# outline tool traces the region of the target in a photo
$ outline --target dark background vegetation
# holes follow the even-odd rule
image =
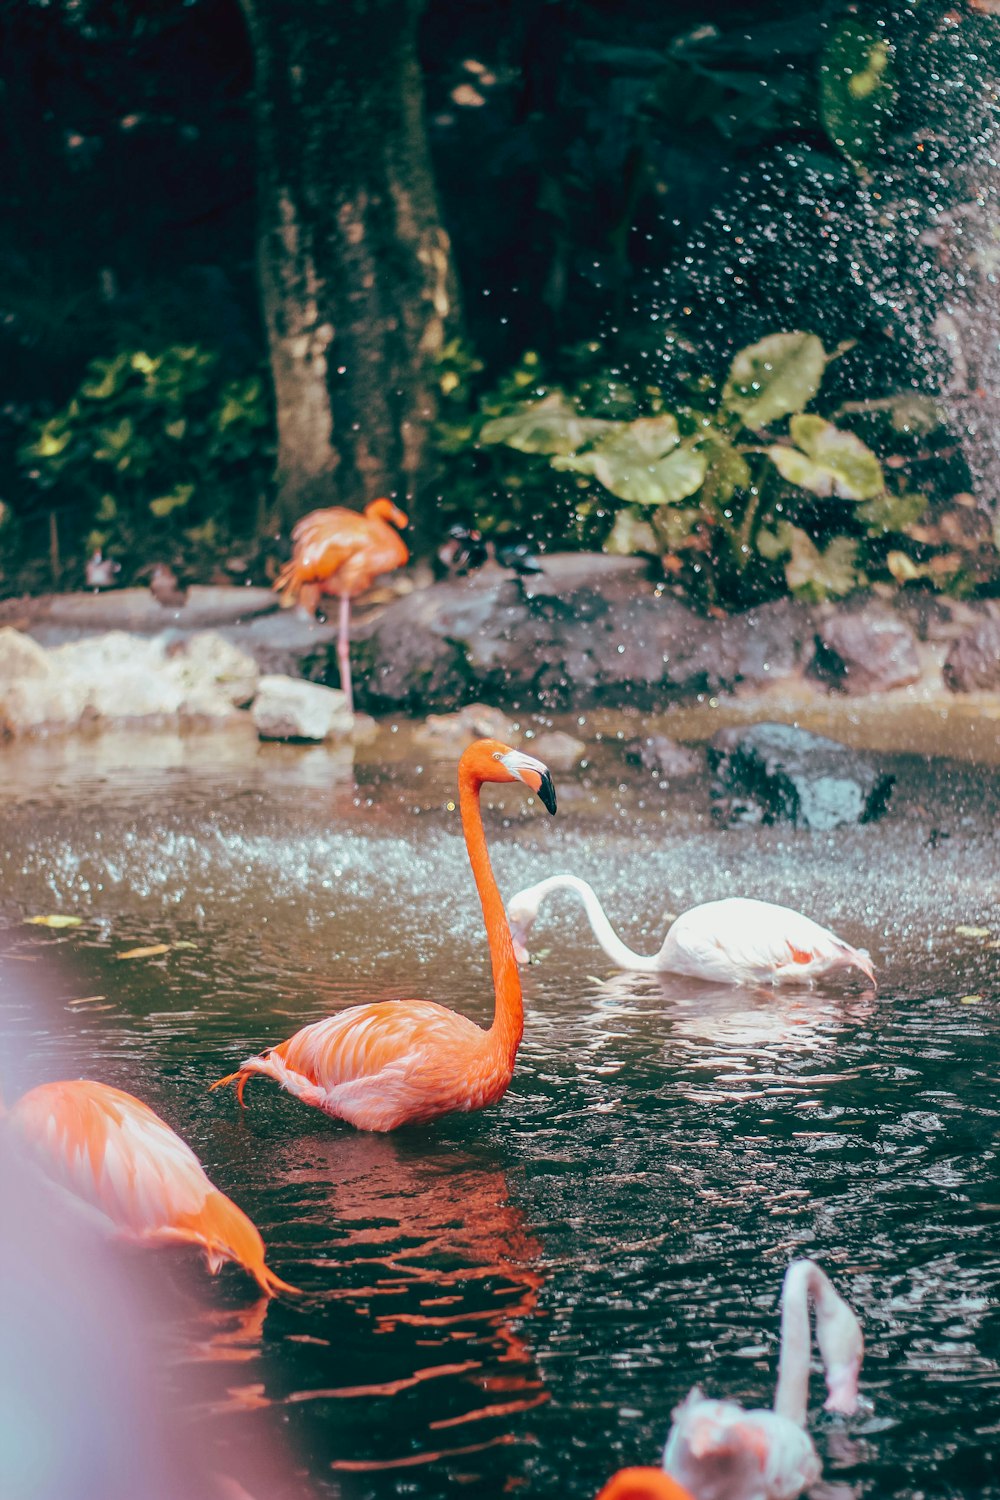
[[[789,515],[822,555],[841,536],[854,545],[839,584],[817,565],[793,586],[823,596],[875,578],[970,592],[995,586],[990,460],[965,442],[962,401],[978,391],[988,417],[993,375],[965,350],[965,388],[955,379],[939,317],[992,225],[991,122],[982,114],[996,76],[996,20],[987,1],[909,5],[663,4],[658,0],[377,0],[295,7],[248,3],[255,33],[237,0],[2,0],[0,13],[0,373],[0,587],[79,584],[85,555],[98,545],[120,558],[127,582],[161,559],[197,578],[266,579],[304,502],[359,504],[387,488],[414,508],[424,549],[456,519],[547,546],[603,545],[622,513],[614,544],[659,556],[669,581],[711,604],[735,605],[788,587],[788,547],[758,542],[757,527]],[[274,391],[281,388],[257,258],[273,241],[261,219],[261,129],[301,157],[301,202],[357,187],[378,152],[378,102],[414,94],[413,75],[370,70],[347,98],[334,61],[338,48],[378,59],[413,24],[433,178],[425,213],[439,216],[451,248],[449,308],[415,404],[426,432],[408,469],[389,446],[364,461],[349,453],[358,421],[333,428],[334,469],[296,490],[288,436],[274,433]],[[549,453],[482,439],[484,425],[560,389],[576,412],[625,422],[673,411],[685,440],[713,421],[744,448],[788,441],[787,425],[746,432],[720,413],[720,392],[736,351],[774,332],[815,332],[835,358],[812,409],[855,432],[879,459],[890,507],[882,530],[856,513],[857,495],[773,486],[767,503],[755,496],[759,471],[673,509],[633,504],[589,475],[553,468]],[[354,341],[344,380],[370,402],[384,353]],[[304,75],[325,120],[300,135],[281,80]],[[417,305],[397,266],[393,230],[366,223],[374,264]],[[753,500],[750,567],[732,567],[723,532]],[[927,402],[899,417],[898,395]],[[960,335],[982,321],[956,311]],[[874,67],[872,37],[886,40]]]

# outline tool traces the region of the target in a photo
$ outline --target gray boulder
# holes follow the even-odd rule
[[[811,670],[817,678],[842,691],[854,694],[884,691],[916,682],[920,676],[920,665],[914,633],[906,622],[895,615],[881,610],[862,610],[833,613],[819,623],[816,630],[816,651]]]
[[[720,730],[708,744],[708,761],[714,777],[711,789],[714,819],[724,824],[789,822],[797,827],[824,830],[876,820],[884,814],[894,779],[863,755],[835,741],[783,724],[763,723],[751,727]]]
[[[943,676],[947,687],[956,693],[978,690],[1000,690],[1000,620],[988,615],[979,621],[956,640],[950,648],[943,667]]]

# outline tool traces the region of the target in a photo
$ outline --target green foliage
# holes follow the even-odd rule
[[[544,506],[542,474],[576,476],[577,535],[596,519],[604,524],[599,537],[609,551],[658,555],[666,573],[706,604],[733,607],[786,591],[812,601],[841,596],[870,581],[906,582],[921,579],[962,591],[997,563],[991,540],[976,522],[963,530],[952,518],[930,523],[928,494],[907,484],[906,460],[894,450],[904,434],[923,442],[934,421],[926,405],[910,393],[850,404],[868,423],[881,424],[888,466],[856,432],[805,408],[819,396],[826,368],[843,350],[827,353],[818,337],[804,332],[780,332],[738,352],[718,382],[688,363],[668,397],[666,386],[615,387],[616,417],[594,414],[594,381],[567,388],[542,384],[536,359],[480,404],[486,418],[470,425],[477,451],[512,450],[532,463],[532,494]],[[556,541],[573,541],[568,527]],[[473,504],[470,517],[483,520]]]
[[[139,350],[91,361],[75,394],[63,409],[38,423],[17,456],[28,477],[45,491],[48,504],[78,509],[89,528],[85,547],[176,555],[188,546],[203,547],[208,536],[249,534],[256,520],[257,496],[267,488],[273,460],[271,415],[259,375],[230,378],[222,372],[218,355],[196,346],[172,345],[155,355]]]
[[[857,166],[863,166],[873,159],[894,100],[894,84],[889,45],[881,31],[850,17],[841,22],[824,51],[820,67],[820,114],[824,128],[833,144]]]

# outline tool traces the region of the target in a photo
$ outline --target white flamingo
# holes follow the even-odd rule
[[[785,1275],[781,1300],[781,1346],[774,1409],[746,1409],[731,1401],[708,1399],[696,1387],[675,1410],[663,1457],[663,1470],[687,1489],[695,1500],[792,1500],[821,1477],[821,1462],[805,1428],[811,1348],[809,1308],[814,1307],[817,1339],[824,1368],[828,1394],[824,1409],[849,1415],[857,1411],[859,1374],[863,1356],[863,1337],[858,1319],[815,1262],[805,1259],[791,1262]]]
[[[616,934],[593,888],[581,877],[559,873],[522,890],[508,901],[507,911],[517,958],[522,965],[529,961],[527,939],[544,897],[559,889],[573,890],[581,897],[596,939],[607,956],[620,968],[642,972],[672,972],[718,983],[751,984],[810,981],[840,969],[858,968],[874,985],[876,975],[868,952],[853,947],[806,916],[784,906],[738,896],[691,907],[673,921],[657,954],[645,956],[632,951]]]

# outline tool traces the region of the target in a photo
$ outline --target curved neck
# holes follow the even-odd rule
[[[605,954],[619,967],[640,972],[655,972],[658,968],[658,955],[644,956],[632,951],[616,934],[593,888],[582,878],[567,874],[554,876],[544,880],[533,888],[539,902],[551,891],[561,888],[573,890],[581,897],[595,937]]]
[[[459,781],[459,802],[464,835],[474,878],[481,902],[491,958],[495,996],[494,1018],[488,1033],[505,1063],[512,1070],[523,1032],[523,1002],[518,969],[505,908],[493,874],[487,850],[479,799],[481,780],[460,766]]]
[[[774,1411],[803,1428],[806,1422],[811,1343],[809,1309],[813,1262],[798,1261],[790,1265],[786,1273],[782,1290],[780,1348],[778,1378],[774,1404]]]

